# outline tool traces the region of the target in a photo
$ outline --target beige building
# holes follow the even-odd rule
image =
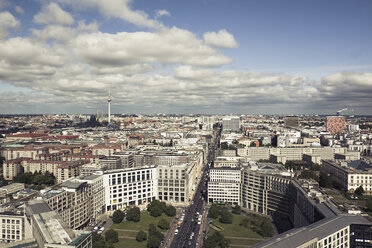
[[[65,222],[61,217],[61,216],[54,211],[52,211],[44,201],[40,200],[32,200],[28,202],[27,209],[27,216],[32,226],[32,234],[34,239],[37,243],[39,248],[92,248],[92,239],[91,232],[83,231],[72,230]]]
[[[60,215],[70,228],[75,229],[79,229],[85,226],[92,218],[94,214],[94,209],[93,190],[91,186],[89,186],[87,182],[81,181],[78,179],[71,179],[64,182],[60,185],[60,189],[56,190],[50,190],[44,193],[42,196],[45,201],[49,206],[53,210],[60,214]]]
[[[9,194],[12,194],[19,191],[23,190],[25,187],[24,183],[11,183],[11,184],[1,187],[0,188],[0,197],[4,197]]]
[[[241,183],[241,168],[214,168],[209,170],[209,177],[210,179],[208,183],[208,201],[216,203],[228,203],[236,205],[240,204],[241,200],[240,198],[241,192],[240,193]]]
[[[179,204],[183,205],[188,204],[191,200],[195,190],[197,181],[196,182],[197,172],[197,163],[195,162],[184,164],[167,166],[169,165],[161,165],[157,166],[158,178],[158,196],[159,200],[168,202],[176,205]]]
[[[2,247],[2,243],[11,243],[28,239],[32,237],[31,231],[31,227],[25,217],[23,209],[18,209],[14,208],[9,210],[0,209],[0,247]]]
[[[326,160],[322,160],[322,170],[331,176],[333,182],[337,185],[341,187],[349,192],[354,192],[358,187],[362,186],[365,192],[365,194],[372,195],[372,165],[364,161],[359,160],[351,162],[347,164],[344,163],[343,165],[339,162],[332,161]]]

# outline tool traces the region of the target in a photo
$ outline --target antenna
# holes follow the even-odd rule
[[[110,106],[111,108],[110,104],[112,100],[111,99],[110,90],[109,88],[108,100],[107,98],[108,104],[108,124],[112,123],[111,122],[111,111]]]

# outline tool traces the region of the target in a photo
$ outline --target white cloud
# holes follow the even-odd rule
[[[64,3],[73,6],[78,9],[87,8],[94,8],[103,14],[107,16],[112,17],[119,18],[141,27],[153,28],[158,29],[164,27],[161,23],[156,20],[150,18],[145,12],[138,10],[133,10],[129,7],[132,0],[104,0],[106,1],[98,0],[82,0],[78,1],[74,0],[58,0]]]
[[[188,64],[202,66],[218,66],[231,63],[231,59],[223,55],[218,51],[204,44],[189,31],[173,27],[170,29],[164,29],[156,33],[150,32],[140,32],[128,33],[124,32],[115,34],[99,33],[83,34],[78,36],[71,46],[82,59],[91,65],[98,65],[119,66],[140,63],[165,63],[169,64],[176,63]]]
[[[48,24],[69,25],[73,24],[74,20],[72,16],[67,12],[60,8],[60,6],[56,3],[51,2],[49,5],[43,6],[42,10],[38,14],[34,16],[34,21],[38,23]]]
[[[206,44],[209,45],[217,47],[230,48],[235,48],[239,47],[239,45],[236,41],[233,35],[229,33],[224,29],[217,32],[208,32],[204,34],[204,39]]]
[[[162,10],[158,10],[156,13],[156,17],[158,18],[162,16],[170,16],[170,14],[167,10],[163,9]]]
[[[19,14],[24,14],[24,9],[23,8],[19,6],[15,6],[15,11]]]
[[[8,30],[13,28],[17,28],[19,25],[19,21],[10,13],[6,11],[2,12],[0,12],[0,39],[1,39],[5,38],[8,34]]]

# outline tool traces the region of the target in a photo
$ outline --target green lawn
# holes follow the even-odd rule
[[[156,226],[161,218],[165,218],[169,223],[172,221],[172,217],[169,217],[164,214],[161,216],[156,218],[151,216],[150,215],[148,211],[142,211],[140,221],[138,222],[125,221],[118,224],[113,224],[111,228],[116,229],[123,229],[136,230],[140,230],[147,231],[150,224],[154,224]],[[161,229],[158,230],[162,231]]]
[[[142,211],[140,221],[136,223],[136,222],[127,221],[112,225],[111,228],[115,229],[118,232],[119,236],[136,237],[137,233],[137,231],[142,230],[147,232],[148,228],[150,224],[154,224],[156,226],[161,218],[165,218],[169,223],[172,221],[172,217],[169,217],[164,214],[161,216],[156,218],[151,216],[148,211]],[[145,248],[147,244],[147,241],[141,242],[136,241],[135,239],[131,239],[119,238],[119,242],[115,243],[115,247],[118,248],[124,247],[129,248]],[[157,227],[159,231],[163,232],[165,234],[164,230]],[[136,232],[132,232],[127,230],[135,230]]]
[[[129,248],[146,248],[147,243],[146,241],[142,242],[139,242],[135,240],[129,239],[119,239],[119,242],[114,244],[116,248],[120,248],[124,247]]]
[[[235,215],[234,213],[233,218],[233,223],[231,224],[226,224],[222,223],[217,219],[214,220],[213,223],[218,226],[224,229],[220,232],[225,236],[243,237],[250,238],[260,238],[264,239],[260,235],[247,228],[240,226],[239,225],[239,224],[244,217],[245,219],[245,216],[241,215]],[[211,228],[210,227],[210,232],[214,232],[215,230]]]

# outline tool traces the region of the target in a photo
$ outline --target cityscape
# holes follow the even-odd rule
[[[0,0],[0,248],[9,248],[266,248],[372,248],[372,14],[372,2],[367,0],[261,1],[245,0],[228,1],[116,0],[28,0]]]

